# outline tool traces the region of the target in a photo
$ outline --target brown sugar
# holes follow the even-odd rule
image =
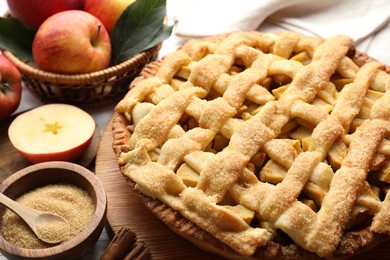
[[[36,231],[38,235],[39,235],[42,240],[47,241],[57,241],[61,242],[64,238],[64,234],[66,234],[69,230],[69,224],[65,222],[56,220],[52,220],[48,222],[44,222],[38,225],[37,224]]]
[[[89,223],[92,219],[95,211],[96,206],[91,196],[86,191],[75,185],[69,184],[52,184],[37,188],[25,194],[15,200],[28,207],[58,215],[66,219],[69,223],[70,228],[65,228],[57,223],[53,223],[46,226],[40,226],[41,231],[44,235],[52,237],[60,236],[63,242],[67,241],[79,234]],[[24,248],[36,249],[41,248],[47,248],[53,246],[38,239],[32,231],[22,219],[10,210],[7,209],[3,215],[2,222],[0,229],[5,239],[9,242],[17,246]],[[56,232],[52,232],[54,227]]]

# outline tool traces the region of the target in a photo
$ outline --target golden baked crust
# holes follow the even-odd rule
[[[181,49],[150,65],[132,85],[132,89],[116,107],[118,115],[113,125],[115,140],[113,146],[118,157],[122,173],[145,195],[141,195],[147,206],[155,211],[168,224],[186,234],[193,242],[207,240],[217,252],[237,252],[244,256],[275,258],[330,257],[355,254],[389,237],[389,152],[390,117],[389,100],[390,76],[383,71],[384,66],[376,62],[369,62],[366,55],[355,55],[353,43],[350,38],[340,35],[324,40],[306,37],[294,33],[268,34],[253,32],[241,32],[186,43]]]

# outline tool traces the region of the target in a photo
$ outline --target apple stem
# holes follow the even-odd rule
[[[96,42],[99,37],[101,29],[101,24],[98,24],[97,27],[98,27],[96,36],[94,40],[93,39],[93,43]]]

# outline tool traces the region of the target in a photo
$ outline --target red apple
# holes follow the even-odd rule
[[[47,19],[39,28],[33,40],[32,49],[34,59],[40,69],[51,72],[69,74],[75,74],[88,73],[101,70],[107,68],[109,64],[111,56],[111,44],[109,35],[104,26],[96,17],[84,11],[76,10],[71,10],[55,14]]]
[[[123,12],[127,7],[136,0],[85,0],[84,5],[84,10],[89,13],[95,16],[102,21],[106,28],[110,35],[116,23]]]
[[[92,139],[96,125],[94,119],[87,113],[81,109],[72,105],[62,104],[48,104],[33,109],[23,113],[16,117],[11,123],[8,130],[8,135],[13,147],[32,163],[37,163],[47,161],[73,161],[79,158],[88,147]]]
[[[15,65],[4,56],[0,54],[0,122],[2,121],[12,114],[18,107],[20,103],[21,95],[21,75]]]
[[[56,13],[63,11],[75,9],[82,9],[83,5],[83,0],[7,0],[8,5],[10,14],[15,18],[19,20],[28,27],[35,29],[37,29],[47,18]]]

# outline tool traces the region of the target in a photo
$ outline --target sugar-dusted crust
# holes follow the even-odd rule
[[[212,253],[231,259],[249,259],[241,255],[225,244],[221,242],[207,232],[202,229],[192,222],[182,216],[176,211],[160,201],[152,198],[138,191],[134,190],[135,184],[132,180],[124,176],[129,185],[134,191],[148,209],[157,217],[162,221],[173,231],[180,236],[206,251]],[[270,241],[263,247],[258,249],[250,259],[319,259],[316,254],[309,252],[294,244],[284,245]],[[124,115],[115,113],[112,124],[113,138],[114,136],[113,149],[118,158],[120,153],[129,151],[126,144],[132,134],[126,129],[129,123]],[[148,65],[146,69],[149,73],[151,68],[155,68],[156,63]],[[141,73],[140,80],[146,75]],[[365,240],[365,245],[372,241]],[[119,168],[123,171],[123,165]]]
[[[240,255],[228,246],[221,242],[189,220],[181,216],[180,213],[174,210],[160,201],[147,196],[139,191],[133,190],[148,209],[171,229],[177,234],[206,251],[231,259],[249,259]],[[334,255],[334,258],[347,258],[362,253],[387,240],[387,236],[373,233],[367,227],[360,230],[346,233],[343,237]],[[270,241],[263,247],[257,249],[251,259],[320,259],[317,255],[306,250],[294,244],[283,245],[276,242]],[[123,115],[115,113],[112,126],[114,140],[113,147],[115,154],[119,157],[120,153],[129,151],[126,144],[132,134],[126,129],[129,123]],[[135,183],[129,177],[124,176],[130,187],[134,189]],[[157,64],[152,64],[149,68],[153,67]]]
[[[139,196],[144,203],[152,212],[178,234],[205,250],[230,258],[235,258],[239,259],[243,257],[237,253],[227,245],[221,242],[213,236],[182,216],[178,212],[161,202],[136,191]],[[333,255],[334,258],[340,258],[349,257],[361,253],[386,240],[388,236],[373,233],[369,228],[369,223],[361,229],[345,233]],[[251,258],[261,259],[265,258],[270,259],[319,259],[317,255],[299,247],[290,241],[281,239],[281,243],[270,241],[263,246],[258,248]],[[131,134],[127,127],[129,123],[126,118],[121,114],[116,114],[113,124],[113,129],[114,139],[113,148],[118,158],[121,152],[128,152],[127,144]],[[141,74],[132,84],[132,86],[141,80],[150,77],[156,73],[161,60],[148,65]],[[373,59],[365,54],[351,50],[349,55],[356,64],[360,66]],[[125,176],[131,187],[134,187],[135,183]],[[390,68],[386,65],[386,72]],[[123,165],[119,167],[124,171]]]

